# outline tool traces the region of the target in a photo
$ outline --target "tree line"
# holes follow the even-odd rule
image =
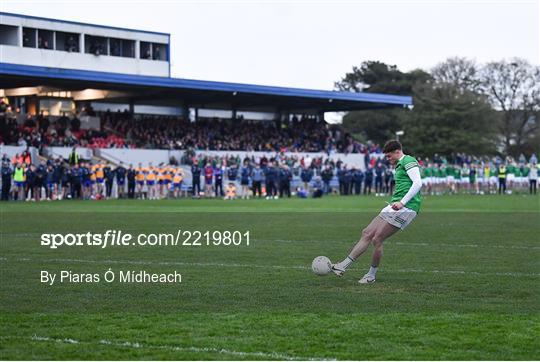
[[[407,151],[419,156],[429,157],[436,153],[446,156],[458,151],[473,155],[486,155],[505,154],[517,157],[521,154],[529,155],[540,152],[540,67],[529,64],[526,60],[516,58],[481,64],[466,58],[454,57],[438,64],[429,71],[418,69],[403,73],[395,66],[376,61],[367,61],[355,67],[334,85],[340,91],[384,93],[403,95],[412,95],[414,106],[406,108],[383,109],[348,112],[343,119],[344,129],[358,139],[380,143],[395,137],[395,132],[403,130],[405,134],[399,138],[407,145]]]

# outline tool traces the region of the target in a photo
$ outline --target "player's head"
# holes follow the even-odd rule
[[[402,151],[402,146],[400,142],[396,140],[391,140],[387,142],[386,142],[383,148],[383,153],[384,153],[387,160],[394,164],[399,160],[403,154]]]

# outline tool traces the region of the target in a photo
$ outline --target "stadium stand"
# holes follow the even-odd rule
[[[92,148],[180,149],[243,151],[259,151],[274,152],[278,151],[303,152],[376,153],[381,151],[379,145],[364,145],[342,130],[340,126],[330,126],[325,122],[306,116],[301,118],[293,117],[290,122],[255,121],[242,119],[201,119],[196,122],[191,122],[179,117],[147,115],[132,115],[128,112],[105,112],[99,115],[99,128],[81,129],[79,119],[87,115],[88,111],[84,111],[72,118],[63,117],[49,117],[41,114],[36,117],[26,116],[23,123],[17,123],[22,118],[8,112],[3,123],[0,141],[7,145],[31,146],[36,148],[49,147],[71,147],[75,145]]]

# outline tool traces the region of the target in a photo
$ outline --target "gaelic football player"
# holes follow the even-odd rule
[[[354,245],[349,254],[344,260],[332,266],[333,272],[338,276],[342,276],[347,269],[356,259],[366,251],[371,243],[375,248],[373,253],[370,271],[360,279],[359,283],[366,284],[375,282],[377,269],[380,263],[383,252],[383,242],[399,230],[403,230],[416,216],[420,209],[421,201],[420,191],[422,184],[419,165],[416,159],[403,153],[402,146],[399,141],[391,140],[384,145],[383,151],[386,157],[395,167],[395,189],[391,199],[391,203],[380,212],[362,232],[361,239]]]

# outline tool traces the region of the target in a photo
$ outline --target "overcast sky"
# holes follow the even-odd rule
[[[466,56],[484,62],[513,57],[522,57],[535,64],[540,64],[540,0],[486,1],[383,1],[165,1],[103,0],[81,1],[48,1],[0,0],[1,11],[91,23],[171,33],[172,73],[174,77],[323,89],[332,89],[334,81],[338,80],[355,65],[367,60],[377,60],[396,65],[403,70],[418,68],[428,69],[450,56]]]

